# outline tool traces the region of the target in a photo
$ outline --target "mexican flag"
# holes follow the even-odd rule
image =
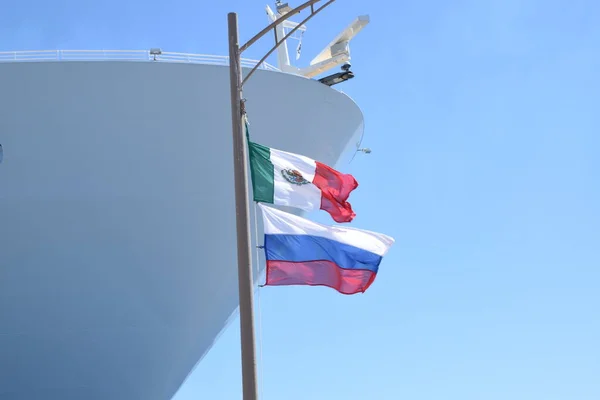
[[[343,174],[324,164],[304,156],[271,148],[249,141],[249,153],[254,201],[297,208],[309,211],[321,209],[327,211],[336,222],[350,222],[356,216],[347,200],[351,192],[359,186],[353,175]]]

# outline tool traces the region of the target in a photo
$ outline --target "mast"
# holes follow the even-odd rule
[[[320,79],[321,82],[330,85],[350,79],[354,76],[350,69],[350,42],[370,21],[369,15],[363,15],[356,18],[317,54],[306,67],[291,66],[287,41],[291,39],[302,40],[298,37],[290,36],[283,41],[277,49],[278,68],[283,72],[299,75],[309,78],[313,78],[338,66],[342,66],[342,73],[336,73]],[[307,29],[303,22],[298,23],[288,20],[278,22],[275,28],[275,43],[295,31],[304,33]],[[283,16],[287,15],[291,10],[287,3],[276,1],[276,13],[267,5],[266,10],[269,20],[273,23]]]
[[[230,69],[230,86],[233,145],[233,157],[237,242],[238,282],[240,313],[240,324],[242,367],[243,400],[258,400],[256,364],[253,288],[251,248],[251,238],[249,216],[249,203],[247,161],[247,144],[243,124],[245,116],[245,108],[242,99],[243,84],[249,79],[262,62],[285,41],[285,37],[276,40],[275,46],[251,69],[244,79],[242,79],[241,58],[241,53],[272,29],[276,31],[277,25],[310,6],[312,12],[303,22],[307,21],[336,0],[330,0],[316,10],[313,5],[321,0],[309,0],[300,6],[288,11],[240,47],[239,42],[238,24],[237,13],[228,13],[228,34]]]

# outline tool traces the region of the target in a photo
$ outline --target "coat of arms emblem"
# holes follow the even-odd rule
[[[281,172],[282,176],[289,182],[296,185],[304,185],[310,183],[310,182],[305,179],[299,171],[291,169],[282,169]]]

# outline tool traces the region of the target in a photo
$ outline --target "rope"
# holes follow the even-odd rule
[[[256,293],[256,300],[258,331],[258,344],[259,352],[258,356],[259,372],[259,385],[258,383],[259,398],[263,398],[264,382],[263,350],[262,329],[262,319],[260,297],[260,288]],[[258,226],[258,207],[256,202],[254,202],[254,222],[255,230],[254,234],[255,240],[258,244],[259,237]],[[260,250],[265,247],[257,245],[255,251],[256,261],[256,266],[255,270],[257,281],[260,279],[260,270],[259,266],[260,254]],[[248,115],[244,112],[243,119],[247,141],[250,142]],[[258,284],[259,288],[265,286]]]
[[[260,295],[261,291],[260,288],[264,286],[259,284],[259,288],[257,291],[257,313],[258,331],[259,353],[259,375],[260,373],[259,382],[259,386],[260,398],[264,397],[263,396],[264,382],[264,374],[263,351],[262,328],[262,319],[260,299]],[[255,237],[258,242],[258,208],[257,203],[254,203],[254,215]],[[257,280],[261,279],[260,278],[260,273],[259,264],[260,250],[259,246],[256,246],[256,272]]]
[[[245,128],[246,138],[248,142],[250,142],[249,129],[249,124],[247,114],[244,113],[243,116],[243,121]]]

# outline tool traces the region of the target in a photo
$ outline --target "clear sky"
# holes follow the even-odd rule
[[[364,144],[374,151],[337,168],[355,175],[360,185],[351,198],[357,216],[354,226],[390,234],[397,242],[382,263],[378,277],[365,295],[345,296],[324,287],[267,287],[259,290],[259,366],[262,400],[346,399],[477,400],[596,400],[600,398],[600,50],[600,4],[592,0],[493,0],[408,2],[340,0],[311,22],[302,44],[305,63],[358,14],[371,14],[371,24],[351,43],[355,79],[341,86],[363,109],[366,126]],[[157,46],[169,51],[226,54],[226,13],[238,11],[242,41],[266,25],[263,0],[201,2],[188,0],[157,1],[6,0],[0,14],[0,50],[47,49],[145,49]],[[174,400],[239,399],[241,390],[238,322],[236,318],[178,393]],[[250,50],[248,56],[258,58],[271,42],[269,37]],[[309,217],[328,223],[327,214],[317,213]]]

